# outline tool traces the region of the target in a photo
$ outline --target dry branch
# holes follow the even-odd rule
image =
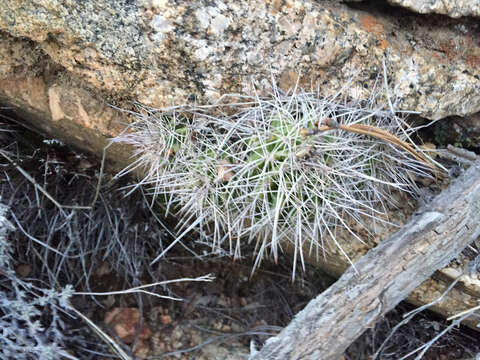
[[[340,124],[333,126],[324,124],[318,127],[318,132],[332,130],[336,128],[349,132],[371,136],[381,140],[386,141],[401,148],[409,153],[418,161],[427,164],[439,178],[445,178],[446,176],[443,169],[441,169],[427,157],[418,151],[410,144],[400,139],[396,136],[382,129],[375,126],[360,124],[344,125]],[[328,117],[327,120],[331,120]]]
[[[470,243],[480,235],[480,161],[476,161],[467,171],[427,205],[414,214],[408,223],[401,229],[357,261],[354,270],[351,266],[334,285],[309,303],[279,335],[268,340],[265,346],[251,359],[338,359],[344,351],[366,328],[370,327],[437,270],[445,266],[454,258]]]

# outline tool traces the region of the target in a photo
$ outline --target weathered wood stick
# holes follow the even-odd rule
[[[351,266],[337,282],[307,305],[279,335],[268,340],[262,349],[250,358],[254,360],[265,359],[271,360],[302,359],[319,360],[338,359],[349,345],[368,328],[406,297],[418,286],[438,269],[444,267],[468,245],[480,235],[480,161],[477,160],[469,169],[429,203],[415,213],[406,225],[356,262],[354,270]]]

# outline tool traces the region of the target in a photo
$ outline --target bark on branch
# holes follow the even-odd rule
[[[355,263],[356,272],[351,266],[335,284],[309,303],[279,335],[268,340],[262,349],[250,358],[254,360],[265,359],[303,359],[322,360],[339,358],[345,350],[366,328],[370,327],[438,269],[444,267],[470,243],[480,235],[480,161],[477,161],[460,177],[430,203],[417,211],[403,228],[366,254]]]

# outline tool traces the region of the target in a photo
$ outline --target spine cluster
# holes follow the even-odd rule
[[[363,228],[369,231],[369,219],[384,221],[390,201],[390,194],[395,191],[407,192],[414,195],[417,190],[415,179],[419,177],[432,177],[436,170],[433,161],[411,141],[410,136],[414,131],[399,114],[374,106],[375,101],[352,102],[321,98],[316,93],[298,92],[289,95],[276,90],[270,98],[255,97],[214,109],[207,107],[180,107],[163,111],[141,108],[133,131],[116,140],[133,144],[136,148],[136,159],[123,173],[139,168],[145,176],[137,185],[146,185],[152,196],[163,204],[167,212],[178,217],[180,231],[194,227],[205,237],[214,248],[222,248],[239,258],[243,244],[256,243],[256,267],[267,252],[276,259],[285,245],[294,247],[295,261],[303,263],[304,252],[316,254],[334,244],[342,249],[336,239],[337,231],[349,232],[352,238],[360,239],[354,228]],[[219,116],[220,110],[229,108],[227,115]]]

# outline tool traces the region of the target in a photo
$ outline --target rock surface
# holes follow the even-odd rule
[[[7,49],[16,49],[18,54],[32,53],[57,69],[57,76],[47,78],[43,66],[36,61],[30,62],[30,69],[35,69],[42,80],[49,80],[45,92],[56,82],[61,72],[78,80],[104,98],[124,105],[126,100],[134,99],[151,106],[162,107],[193,101],[200,103],[213,102],[223,94],[235,92],[252,93],[252,79],[260,91],[267,87],[272,75],[283,89],[293,88],[300,73],[300,85],[318,87],[326,95],[333,95],[351,81],[341,92],[354,97],[366,98],[382,68],[382,57],[386,59],[391,91],[396,96],[398,109],[419,111],[423,117],[436,120],[450,115],[465,116],[480,111],[480,69],[479,23],[469,20],[426,19],[417,15],[381,13],[370,6],[365,11],[352,9],[340,3],[283,0],[217,1],[154,0],[144,1],[104,1],[11,0],[0,3],[0,30],[11,36]],[[0,68],[2,78],[10,75],[16,59]]]
[[[424,14],[429,13],[433,13],[447,15],[453,18],[457,18],[465,16],[480,16],[480,1],[476,0],[388,0],[391,4],[405,7],[413,11]]]

